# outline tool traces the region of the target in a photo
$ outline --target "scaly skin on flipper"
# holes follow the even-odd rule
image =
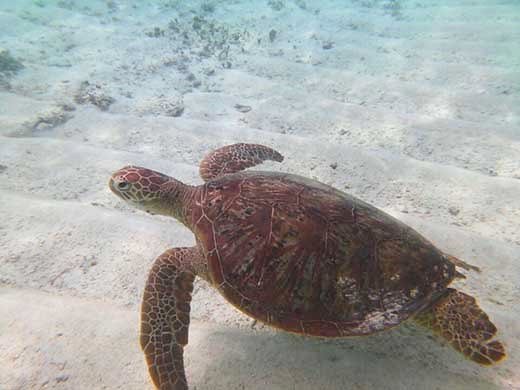
[[[151,377],[158,390],[187,390],[188,386],[186,381],[183,358],[183,350],[188,341],[188,330],[190,319],[190,305],[195,275],[193,265],[202,261],[198,249],[194,248],[176,248],[168,250],[157,258],[149,274],[145,287],[141,310],[141,328],[140,343],[145,355]]]
[[[488,316],[478,305],[475,298],[454,289],[449,288],[444,296],[434,303],[431,308],[419,314],[414,318],[417,323],[430,329],[436,334],[447,340],[451,346],[471,360],[482,365],[491,365],[501,360],[506,356],[504,346],[500,341],[492,340],[497,331],[495,325],[490,321]]]
[[[238,143],[220,148],[210,153],[201,161],[199,170],[201,178],[205,181],[209,181],[223,175],[237,172],[256,165],[260,164],[264,161],[268,160],[282,162],[284,157],[276,151],[266,146],[255,144]]]
[[[200,173],[205,182],[202,186],[190,186],[161,173],[139,167],[126,167],[114,173],[109,182],[110,189],[123,200],[150,213],[175,217],[195,234],[197,247],[171,249],[157,259],[150,273],[143,300],[141,341],[153,381],[162,390],[187,390],[182,357],[189,320],[189,304],[195,276],[202,277],[242,312],[271,326],[295,333],[324,337],[346,337],[372,334],[400,324],[410,317],[449,340],[452,346],[477,363],[492,364],[506,356],[503,345],[492,338],[497,330],[472,297],[447,287],[455,277],[464,277],[455,267],[471,270],[479,269],[441,251],[415,230],[366,202],[317,181],[286,173],[248,171],[244,170],[266,160],[283,161],[280,153],[261,145],[237,144],[221,148],[207,155],[200,165]]]

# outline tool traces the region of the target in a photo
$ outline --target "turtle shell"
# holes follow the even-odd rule
[[[352,196],[319,182],[290,174],[267,172],[242,172],[221,177],[203,185],[191,215],[192,228],[208,262],[210,280],[228,301],[247,314],[272,326],[293,332],[326,337],[340,337],[369,334],[396,325],[427,306],[442,293],[455,275],[454,267],[437,248],[413,229],[380,210]]]

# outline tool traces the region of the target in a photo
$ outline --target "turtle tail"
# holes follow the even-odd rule
[[[451,346],[471,360],[482,365],[492,365],[503,359],[506,355],[504,346],[500,341],[492,340],[497,331],[495,325],[490,321],[488,316],[478,305],[475,298],[451,288],[430,307],[415,317],[416,322],[432,330],[436,334],[441,336],[449,342]]]

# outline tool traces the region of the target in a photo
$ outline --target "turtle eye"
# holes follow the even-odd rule
[[[130,187],[130,183],[125,181],[124,181],[117,183],[117,188],[122,191],[125,191],[129,189]]]

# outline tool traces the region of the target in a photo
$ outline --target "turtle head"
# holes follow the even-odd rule
[[[134,166],[127,166],[113,173],[109,181],[109,187],[113,193],[125,201],[138,208],[152,214],[172,215],[170,202],[167,200],[175,189],[177,181],[169,176],[163,174],[146,168]]]

